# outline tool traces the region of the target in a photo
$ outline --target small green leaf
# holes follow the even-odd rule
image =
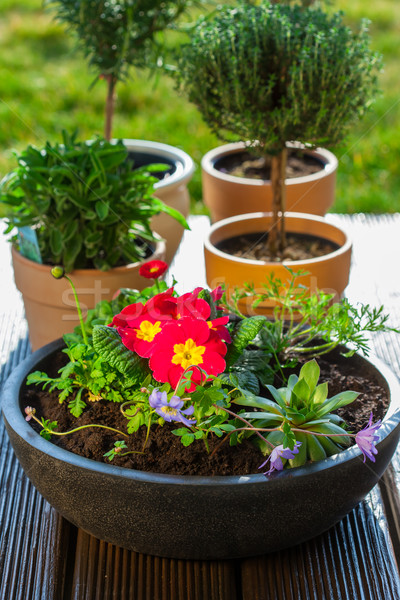
[[[347,405],[351,403],[359,396],[359,392],[349,391],[345,391],[336,395],[331,398],[326,400],[325,402],[315,409],[315,414],[319,417],[329,413],[334,410]]]
[[[188,429],[185,427],[181,427],[183,428],[177,428],[179,429],[172,430],[172,433],[177,436],[180,436],[185,435],[188,433]]]
[[[192,433],[189,432],[182,436],[181,441],[184,447],[188,446],[194,441],[195,437],[193,433]]]
[[[83,411],[86,406],[86,404],[81,398],[83,390],[83,388],[79,388],[75,398],[68,403],[68,407],[72,415],[77,418],[80,417]]]
[[[316,360],[314,359],[309,361],[303,365],[300,371],[299,379],[304,379],[308,386],[311,391],[313,391],[317,384],[319,379],[320,373],[320,368]]]
[[[283,412],[280,406],[273,401],[259,396],[254,397],[240,396],[241,397],[233,399],[233,403],[237,404],[241,406],[248,406],[261,409],[278,415],[283,416]]]
[[[284,433],[283,444],[284,448],[288,448],[293,451],[296,442],[296,438],[294,434],[291,429],[290,425],[286,422],[285,422],[282,427],[283,433]]]
[[[312,401],[314,406],[323,404],[327,398],[328,392],[328,384],[329,383],[326,382],[319,384],[316,388],[312,397]]]
[[[298,447],[299,453],[294,455],[294,458],[289,460],[289,463],[292,468],[295,467],[301,466],[305,464],[307,460],[307,435],[300,432],[296,432],[296,441],[302,444]]]
[[[285,388],[276,389],[275,387],[271,385],[266,385],[267,389],[268,389],[279,406],[284,410],[286,410],[287,406],[288,406],[285,400],[285,397],[284,392]]]
[[[63,244],[63,237],[61,233],[58,229],[53,229],[50,234],[50,243],[51,251],[52,251],[54,255],[59,256],[62,250]]]
[[[82,237],[80,234],[76,234],[68,243],[68,244],[64,251],[63,256],[63,264],[67,272],[70,272],[73,268],[74,263],[82,247]]]
[[[297,406],[298,404],[297,399],[301,401],[302,403],[307,404],[310,399],[311,395],[311,390],[305,379],[299,378],[298,382],[297,382],[292,391],[291,402],[292,406]]]
[[[102,200],[98,200],[95,205],[95,209],[100,221],[104,221],[108,215],[109,213],[109,204]]]

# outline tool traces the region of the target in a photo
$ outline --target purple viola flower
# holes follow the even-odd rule
[[[380,436],[375,434],[377,430],[381,425],[381,419],[376,423],[372,425],[373,415],[371,411],[369,421],[366,427],[362,429],[356,434],[355,439],[356,443],[361,451],[364,457],[363,462],[365,462],[367,457],[373,462],[375,462],[375,456],[378,452],[374,444],[380,440]]]
[[[191,416],[194,412],[194,406],[190,406],[188,409],[182,410],[184,403],[178,396],[172,396],[169,401],[165,391],[161,392],[156,389],[154,389],[149,398],[149,404],[164,420],[169,422],[174,421],[181,422],[189,427],[196,424],[196,420],[189,420],[184,415]]]
[[[275,447],[270,454],[265,462],[260,465],[259,469],[263,468],[270,460],[270,469],[262,474],[269,475],[275,470],[279,471],[283,470],[283,464],[282,459],[293,459],[295,454],[299,454],[299,447],[301,446],[301,442],[296,441],[293,450],[289,448],[284,448],[282,444]]]

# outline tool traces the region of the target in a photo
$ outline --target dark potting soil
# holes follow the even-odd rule
[[[133,161],[133,170],[140,168],[144,166],[149,166],[155,164],[160,164],[165,165],[166,169],[164,170],[154,172],[150,173],[160,181],[166,179],[176,172],[176,167],[175,162],[165,157],[161,157],[160,155],[137,151],[139,150],[129,151],[128,149],[128,158]]]
[[[324,256],[338,249],[338,245],[328,240],[307,234],[295,233],[287,233],[286,248],[273,257],[268,248],[268,233],[264,232],[255,232],[232,237],[219,242],[216,246],[219,250],[232,256],[252,260],[256,260],[272,262],[303,260]]]
[[[252,179],[258,179],[266,181],[270,179],[271,166],[269,157],[259,157],[248,151],[243,151],[224,156],[215,162],[214,167],[221,172],[229,174],[234,176]],[[286,179],[305,176],[318,172],[324,169],[324,163],[310,154],[299,150],[294,149],[288,151],[287,157],[286,174]]]
[[[178,428],[181,424],[166,423],[155,428],[150,433],[144,454],[133,454],[123,457],[117,456],[111,464],[146,471],[182,475],[242,475],[260,472],[258,468],[264,460],[258,449],[248,440],[237,446],[229,446],[229,442],[222,443],[216,436],[210,438],[210,456],[206,453],[203,441],[195,441],[188,448],[182,445],[179,438],[171,434],[171,430]],[[343,390],[352,390],[360,392],[360,396],[350,405],[337,411],[347,422],[349,431],[358,431],[367,424],[371,410],[374,415],[374,422],[385,415],[389,402],[386,391],[366,368],[361,368],[353,359],[346,359],[335,353],[334,360],[322,358],[318,360],[321,370],[320,381],[328,381],[329,398]],[[79,426],[96,423],[111,426],[126,433],[126,420],[121,413],[119,404],[104,401],[90,402],[80,418],[73,418],[67,408],[67,403],[59,404],[57,392],[49,393],[34,385],[24,388],[22,407],[31,406],[36,409],[36,416],[58,422],[57,430],[64,432]],[[103,455],[112,448],[116,440],[125,440],[128,447],[126,451],[142,451],[147,430],[143,427],[136,433],[126,437],[98,428],[88,428],[64,437],[52,436],[52,442],[65,449],[85,457],[102,462],[109,462]],[[65,355],[60,352],[52,363],[41,365],[41,369],[54,376],[65,360]],[[41,429],[32,419],[30,423],[37,432]]]

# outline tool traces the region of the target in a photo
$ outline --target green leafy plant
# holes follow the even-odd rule
[[[265,352],[263,337],[269,326],[266,318],[258,315],[234,321],[221,309],[222,289],[208,291],[200,288],[179,296],[173,288],[161,289],[159,284],[138,293],[143,299],[126,306],[114,316],[110,325],[98,323],[91,328],[91,337],[81,321],[81,337],[76,333],[66,337],[68,363],[59,370],[59,377],[51,377],[39,371],[29,374],[27,383],[59,391],[59,402],[68,401],[68,408],[76,418],[86,409],[86,402],[105,400],[119,403],[121,412],[126,419],[126,432],[111,430],[126,436],[145,428],[145,439],[141,450],[128,450],[125,440],[117,440],[104,457],[109,460],[132,453],[145,454],[151,428],[173,422],[183,425],[171,431],[186,447],[200,439],[210,453],[210,437],[222,438],[213,451],[228,440],[232,446],[248,439],[253,441],[267,458],[260,467],[271,464],[266,474],[283,469],[285,460],[293,467],[337,453],[354,438],[364,455],[374,460],[376,436],[380,423],[372,424],[372,415],[367,427],[356,434],[348,431],[343,420],[331,412],[352,402],[359,394],[346,390],[328,399],[327,383],[318,383],[320,372],[317,362],[313,360],[303,365],[298,376],[291,373],[285,386],[276,389],[269,377],[276,375],[283,366],[275,362],[278,358],[277,347]],[[57,423],[38,418],[31,406],[24,411],[39,424],[45,437],[71,434],[79,428],[62,433],[57,430]],[[124,296],[136,300],[135,292],[125,292]],[[149,266],[149,273],[157,270],[154,260]],[[272,400],[262,395],[263,388],[271,395]],[[102,304],[103,315],[110,316]],[[60,275],[58,269],[52,269],[56,276]],[[98,423],[84,426],[102,427]]]
[[[104,79],[107,84],[104,136],[107,140],[111,139],[115,99],[115,89],[118,82],[126,79],[131,67],[138,69],[154,68],[162,62],[163,45],[160,33],[175,27],[178,19],[194,3],[187,0],[148,0],[144,2],[136,2],[132,0],[79,0],[46,0],[46,4],[54,9],[57,20],[65,24],[68,30],[73,32],[80,48],[95,74],[95,82],[99,79]]]
[[[263,156],[271,155],[271,184],[273,192],[273,224],[268,235],[268,246],[274,256],[285,247],[285,224],[284,219],[285,201],[286,141],[296,140],[310,147],[321,145],[335,145],[343,139],[353,121],[359,118],[371,102],[375,90],[379,58],[370,50],[366,22],[361,23],[360,33],[354,33],[344,24],[341,12],[330,16],[318,8],[261,1],[255,5],[243,2],[237,6],[224,6],[212,19],[200,18],[189,43],[181,48],[178,70],[178,85],[198,108],[204,119],[216,135],[224,140],[238,139],[249,140]]]
[[[35,229],[43,262],[49,264],[62,264],[67,271],[77,268],[97,268],[103,270],[141,260],[145,257],[149,242],[154,244],[155,238],[150,225],[151,218],[162,211],[169,214],[187,227],[186,221],[181,214],[153,196],[153,187],[157,179],[150,173],[165,168],[159,165],[152,165],[132,170],[133,165],[122,142],[112,144],[100,138],[87,142],[78,142],[75,136],[63,132],[63,144],[47,142],[42,150],[31,146],[16,156],[18,165],[2,182],[0,188],[0,202],[2,213],[8,223],[6,234],[17,228],[28,226]]]
[[[259,335],[258,344],[260,348],[274,358],[275,368],[280,370],[282,366],[292,365],[301,357],[317,357],[330,352],[340,345],[347,345],[346,356],[350,356],[360,350],[367,356],[369,351],[369,336],[373,333],[384,331],[399,331],[388,326],[388,315],[384,313],[383,307],[372,307],[362,304],[353,305],[345,297],[334,303],[334,295],[318,290],[313,294],[305,287],[297,284],[297,279],[305,273],[294,272],[288,268],[288,279],[284,281],[273,275],[269,276],[262,288],[255,289],[253,284],[246,284],[243,289],[236,288],[228,299],[225,294],[221,302],[232,313],[242,317],[241,302],[250,300],[252,309],[257,310],[264,301],[273,307],[273,318],[266,321]]]

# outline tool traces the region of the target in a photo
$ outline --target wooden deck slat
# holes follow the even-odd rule
[[[236,567],[234,561],[188,561],[168,559],[143,555],[118,548],[110,544],[98,540],[79,530],[76,549],[76,563],[73,581],[72,600],[156,600],[236,600]]]
[[[1,420],[0,425],[0,600],[285,600],[400,600],[400,582],[395,555],[400,556],[400,449],[380,483],[353,512],[328,532],[300,546],[266,556],[235,561],[193,561],[171,560],[137,554],[97,540],[66,522],[42,499],[27,480],[14,457]],[[348,293],[351,300],[359,299],[377,305],[383,303],[394,325],[400,326],[400,285],[393,281],[393,257],[400,256],[400,216],[384,217],[328,215],[329,221],[342,224],[352,232],[355,240],[353,268]],[[7,287],[7,312],[0,307],[0,384],[29,351],[19,297]],[[400,336],[387,334],[373,337],[374,352],[400,373]],[[197,286],[204,275],[204,266],[181,270],[180,264],[189,254],[184,248],[172,273],[181,281],[180,292]],[[193,261],[202,255],[202,236],[207,226],[206,219],[196,219],[193,230],[190,255]],[[384,258],[392,257],[390,266],[374,267],[374,246]],[[378,233],[373,245],[370,238]],[[0,240],[0,257],[4,255]]]
[[[297,547],[261,557],[242,560],[242,580],[243,600],[302,600],[306,599],[325,600],[376,600],[400,598],[400,581],[394,556],[391,551],[383,516],[378,520],[367,502],[363,502],[343,520],[324,534]]]

